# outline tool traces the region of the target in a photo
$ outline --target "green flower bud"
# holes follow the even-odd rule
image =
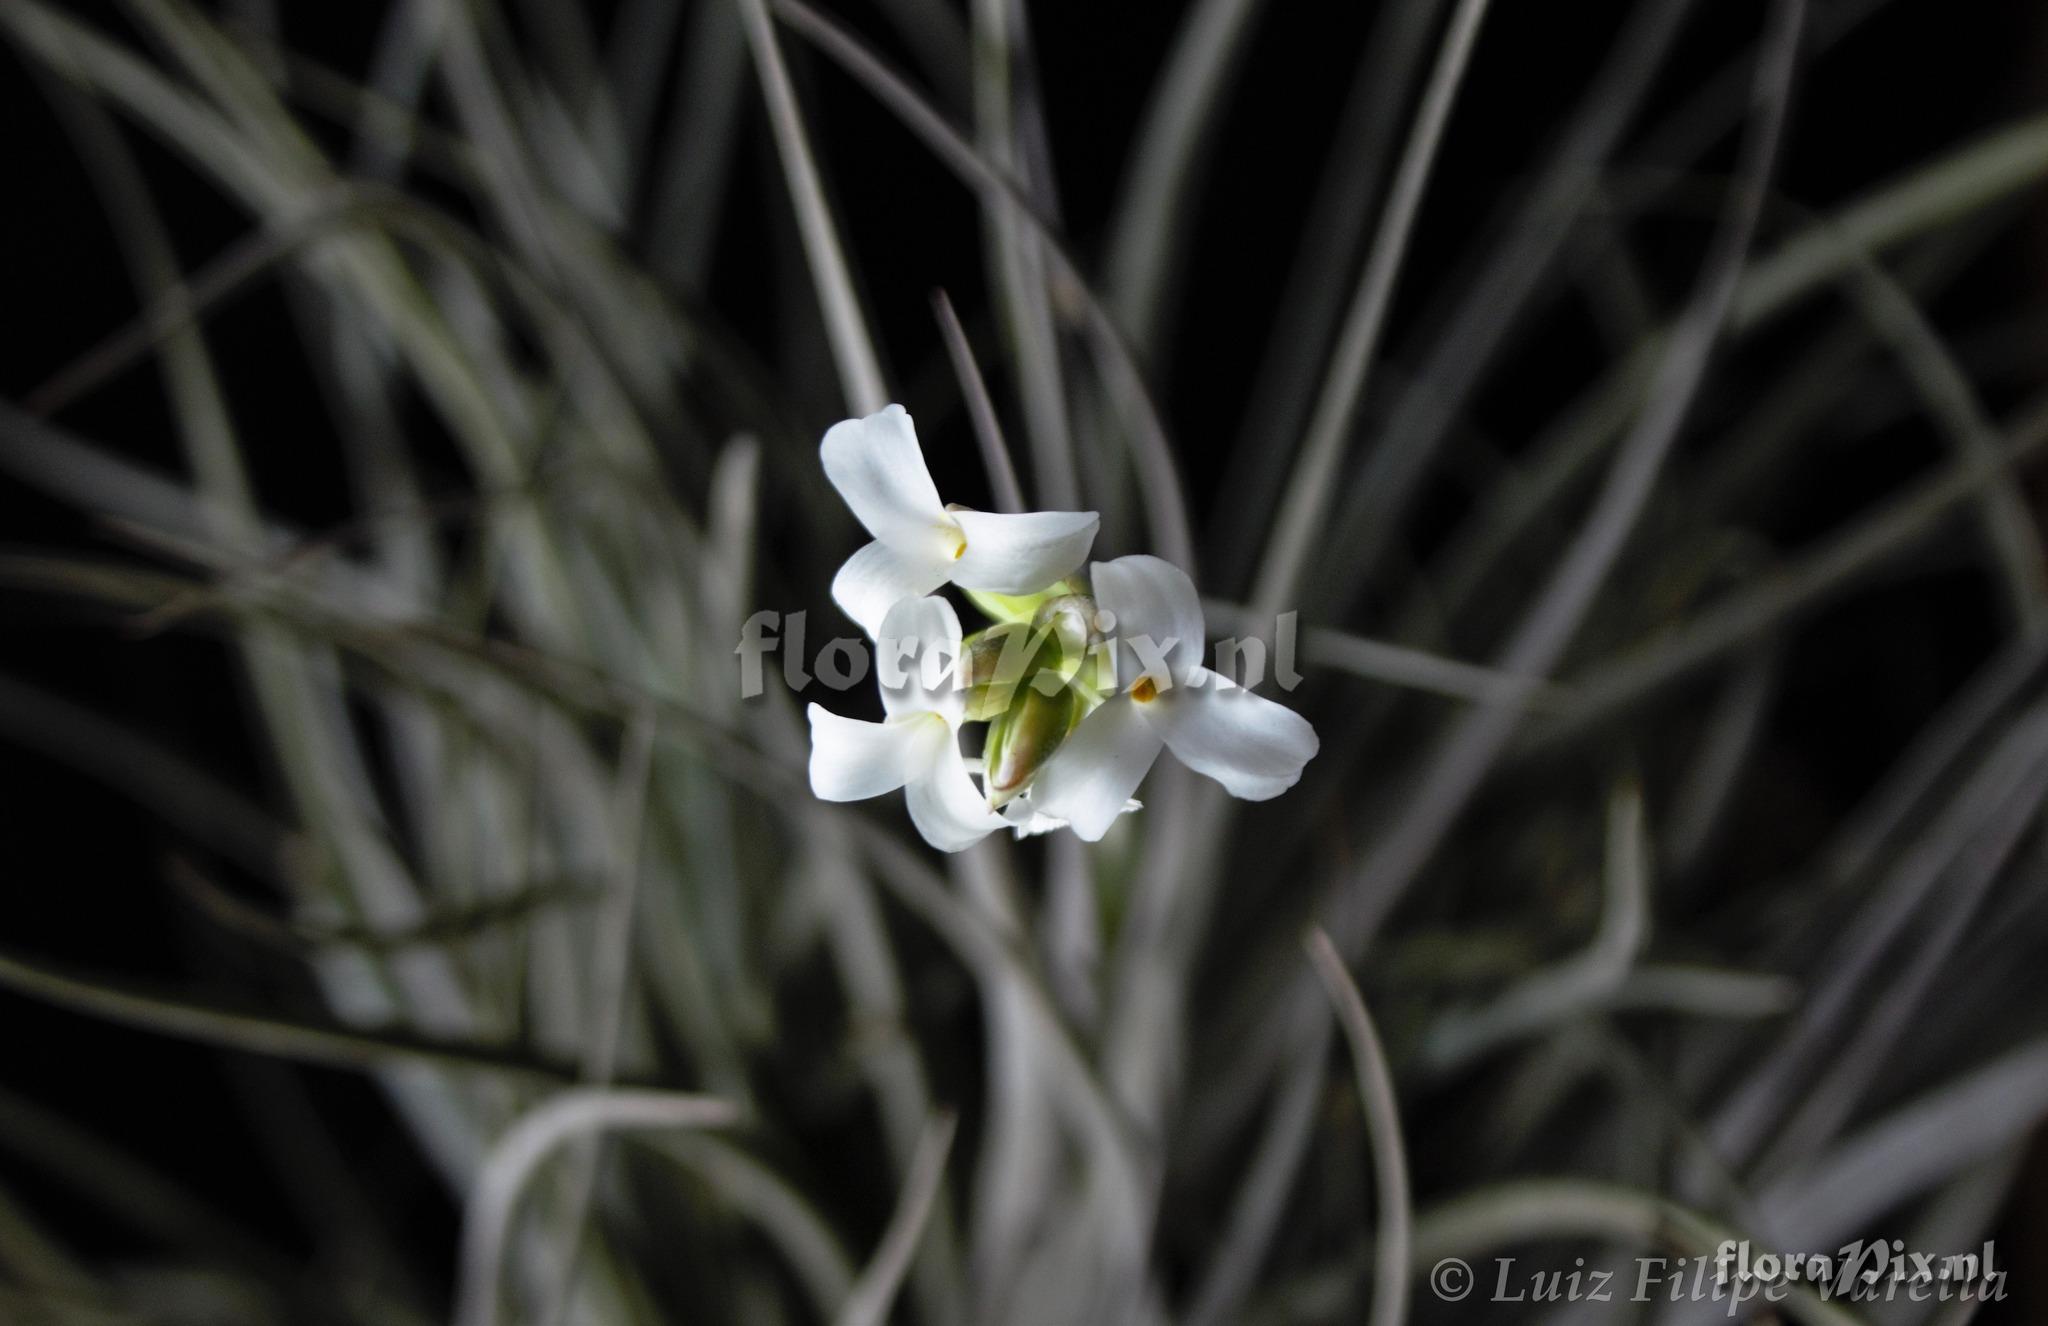
[[[1080,593],[1067,593],[1044,602],[1032,618],[1032,629],[1045,633],[1058,650],[1062,678],[1070,678],[1084,661],[1092,635],[1092,625],[1096,610],[1092,599]]]
[[[1079,691],[1084,708],[1091,708],[1114,689],[1116,677],[1109,643],[1100,637],[1095,628],[1098,609],[1095,600],[1085,591],[1077,589],[1045,599],[1034,616],[1033,627],[1044,631],[1058,641],[1061,655],[1059,677]]]
[[[1001,662],[1006,651],[1014,651],[1029,636],[1024,627],[1012,624],[1000,624],[967,636],[963,643],[958,669],[961,683],[970,688],[985,688],[996,680],[1005,670]]]
[[[983,753],[990,801],[999,806],[1025,789],[1030,780],[1059,747],[1082,713],[1079,695],[1064,685],[1048,688],[1036,684],[1042,672],[1016,690],[1012,704],[992,721]]]
[[[1073,669],[1063,642],[1065,627],[1032,623],[999,623],[969,637],[963,644],[963,680],[967,688],[966,717],[970,721],[987,721],[1010,709],[1019,690],[1030,677],[1033,684],[1047,690],[1056,690]]]

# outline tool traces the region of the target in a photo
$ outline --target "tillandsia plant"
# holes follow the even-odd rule
[[[1293,786],[1319,745],[1308,721],[1204,665],[1206,630],[1196,588],[1185,572],[1157,556],[1133,555],[1093,565],[1084,580],[1070,578],[1090,550],[1099,521],[1094,513],[989,514],[941,505],[908,412],[893,403],[874,415],[833,425],[820,444],[824,470],[874,540],[851,556],[833,580],[832,598],[874,638],[885,720],[854,721],[811,703],[811,789],[826,801],[860,800],[904,789],[911,818],[927,842],[947,852],[964,850],[1008,822],[1020,837],[1067,826],[1085,840],[1098,841],[1121,814],[1139,808],[1132,796],[1163,748],[1243,800],[1269,800]],[[952,604],[924,594],[949,580],[995,620],[966,638]],[[970,762],[958,745],[963,722],[988,722],[981,755]]]
[[[2048,1179],[2048,573],[2040,466],[2048,451],[2046,6],[1925,0],[1189,0],[1166,4],[942,0],[1,0],[0,756],[8,882],[0,897],[0,1326],[1734,1326],[1962,1326],[1995,1263],[2018,1299],[1982,1326],[2048,1319],[2048,1256],[2019,1242]],[[1765,1275],[1790,1252],[1971,1253],[1978,1280],[1896,1284],[1873,1304]]]

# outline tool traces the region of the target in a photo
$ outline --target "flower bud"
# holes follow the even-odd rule
[[[1032,619],[1033,630],[1043,631],[1059,650],[1063,676],[1071,676],[1086,655],[1091,636],[1091,624],[1095,615],[1095,605],[1092,599],[1083,594],[1069,593],[1048,600],[1038,608]]]
[[[1071,655],[1063,642],[1071,628],[1063,617],[1045,624],[1014,622],[999,623],[969,637],[962,646],[962,683],[967,687],[966,716],[967,721],[988,721],[1009,710],[1025,679],[1041,673],[1051,674],[1048,679],[1035,683],[1051,690],[1071,675],[1081,655],[1077,652]]]
[[[1036,772],[1057,750],[1081,715],[1079,695],[1065,685],[1041,686],[1042,672],[1016,690],[1012,704],[990,723],[984,757],[990,803],[999,806],[1022,791]]]
[[[1032,631],[1021,623],[999,623],[964,640],[958,678],[966,688],[966,720],[989,721],[1009,708],[1019,682],[1030,672],[1036,651],[1032,649]]]

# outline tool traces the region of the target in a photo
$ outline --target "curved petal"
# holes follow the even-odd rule
[[[1017,797],[1006,803],[999,813],[1013,831],[1013,836],[1018,839],[1040,835],[1066,826],[1066,822],[1054,816],[1048,815],[1034,809],[1026,797]]]
[[[945,583],[950,562],[942,560],[917,560],[878,539],[863,546],[851,555],[836,574],[831,589],[834,602],[872,638],[876,636],[888,611],[901,601],[921,597]]]
[[[891,404],[878,413],[833,425],[825,434],[819,450],[824,470],[853,513],[876,539],[914,549],[934,530],[952,525],[922,456],[910,415],[899,405]]]
[[[814,703],[807,708],[812,744],[808,770],[813,794],[826,801],[862,800],[889,792],[927,774],[940,751],[940,741],[950,739],[950,728],[933,716],[913,716],[876,723],[841,717]]]
[[[1012,799],[999,812],[1012,829],[1014,838],[1019,840],[1068,827],[1067,821],[1034,808],[1028,794]],[[1133,799],[1125,802],[1119,813],[1128,814],[1142,809],[1142,803]]]
[[[965,762],[949,736],[949,748],[939,751],[931,766],[905,789],[909,814],[925,841],[939,850],[953,852],[965,849],[1006,823],[990,809],[967,769]]]
[[[1164,660],[1176,685],[1201,666],[1205,647],[1205,623],[1196,589],[1185,572],[1166,560],[1150,555],[1134,555],[1092,565],[1091,579],[1096,605],[1115,619],[1106,628],[1117,640],[1116,662],[1118,683],[1127,688]],[[1133,641],[1146,642],[1134,648]]]
[[[1031,782],[1029,795],[1036,812],[1064,820],[1085,840],[1098,841],[1120,814],[1162,749],[1163,740],[1138,713],[1138,704],[1125,695],[1107,701],[1086,717]]]
[[[957,684],[956,670],[962,651],[962,631],[954,607],[939,596],[900,599],[884,616],[875,635],[877,650],[877,677],[886,711],[893,716],[934,712],[956,726],[965,712],[966,690]]]
[[[1293,710],[1256,694],[1205,668],[1197,668],[1188,683],[1160,693],[1157,698],[1139,708],[1181,762],[1222,784],[1232,795],[1249,800],[1271,799],[1293,786],[1320,745],[1312,725]]]
[[[951,513],[967,543],[950,570],[951,580],[965,588],[1008,594],[1027,594],[1042,590],[1076,570],[1086,558],[1099,528],[1099,516],[1091,512],[1044,512],[1005,514],[958,510]]]

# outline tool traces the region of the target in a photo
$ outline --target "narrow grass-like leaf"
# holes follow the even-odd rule
[[[1224,106],[1226,87],[1249,46],[1246,36],[1262,0],[1200,0],[1183,19],[1162,72],[1148,100],[1114,216],[1107,269],[1112,283],[1110,302],[1117,319],[1140,351],[1155,346],[1163,300],[1187,233],[1184,219],[1192,210],[1190,194],[1198,175],[1198,155]]]
[[[889,401],[880,366],[824,193],[780,47],[764,0],[737,0],[763,91],[792,200],[848,406],[854,414],[865,415],[878,410]]]
[[[1582,735],[1665,687],[1742,648],[1766,632],[1813,610],[1876,568],[1913,549],[1985,488],[1986,474],[1974,461],[1959,461],[1912,485],[1901,494],[1745,589],[1709,606],[1679,627],[1609,659],[1599,660],[1566,680],[1576,698],[1562,713],[1532,730],[1526,748],[1542,749]],[[2048,403],[2024,410],[2006,427],[2000,467],[2009,470],[2033,459],[2048,442]]]
[[[1281,502],[1277,523],[1266,549],[1250,599],[1255,615],[1266,618],[1284,609],[1297,590],[1312,549],[1325,524],[1342,450],[1371,368],[1426,185],[1487,6],[1487,0],[1460,0],[1448,27],[1393,184],[1369,258],[1347,315]]]
[[[1037,214],[1017,184],[976,152],[972,145],[914,90],[836,22],[799,0],[772,0],[778,14],[865,87],[959,177],[978,192],[996,198],[1044,241],[1044,252],[1053,265],[1059,303],[1078,305],[1079,319],[1105,383],[1129,430],[1157,553],[1194,574],[1194,550],[1182,488],[1164,427],[1145,387],[1144,376],[1121,332],[1048,222]]]
[[[1789,100],[1804,6],[1802,0],[1780,0],[1770,13],[1772,39],[1757,68],[1756,115],[1745,143],[1734,198],[1650,392],[1648,408],[1617,455],[1595,506],[1500,656],[1499,669],[1512,675],[1545,675],[1554,667],[1632,529],[1702,380],[1711,351],[1730,308],[1763,201],[1764,182],[1772,169]],[[1499,706],[1477,710],[1446,739],[1398,823],[1336,900],[1333,936],[1356,952],[1406,888],[1510,738],[1517,723],[1517,711]]]
[[[85,975],[17,953],[0,953],[0,986],[48,1004],[127,1025],[241,1051],[358,1070],[408,1061],[446,1068],[563,1081],[573,1079],[574,1070],[565,1065],[546,1062],[513,1047],[424,1038],[404,1032],[354,1028],[288,1019],[265,1013],[203,1003],[96,975]]]
[[[1416,482],[1525,305],[1534,296],[1569,235],[1571,219],[1587,200],[1601,162],[1607,159],[1643,98],[1695,0],[1655,0],[1633,8],[1598,76],[1586,90],[1543,173],[1497,243],[1480,260],[1483,265],[1427,359],[1396,398],[1379,444],[1347,489],[1330,534],[1353,572],[1349,593],[1353,593],[1411,499]]]
[[[1048,508],[1069,510],[1081,505],[1073,435],[1040,234],[1005,205],[999,190],[985,194],[992,280],[1017,366],[1019,393],[1028,427],[1036,491]],[[1028,34],[1019,0],[973,0],[969,7],[973,52],[975,121],[980,152],[994,170],[1021,183],[1044,206],[1050,163],[1033,161],[1026,148],[1043,137],[1043,125],[1035,121]]]
[[[1979,1160],[2032,1131],[2048,1111],[2048,1047],[2037,1040],[1929,1090],[1791,1172],[1779,1176],[1764,1189],[1762,1199],[1774,1231],[1791,1240],[1825,1247],[1968,1163]]]
[[[944,289],[933,292],[933,307],[954,373],[958,379],[998,511],[1014,514],[1026,510],[1023,493],[990,396],[962,326]]]
[[[1641,787],[1629,783],[1610,798],[1602,910],[1598,930],[1585,950],[1527,977],[1482,1009],[1448,1015],[1431,1030],[1421,1053],[1425,1063],[1437,1071],[1451,1071],[1503,1043],[1587,1011],[1614,995],[1622,986],[1647,940],[1649,920],[1649,859]]]
[[[1351,1046],[1359,1095],[1367,1120],[1373,1158],[1377,1221],[1374,1295],[1368,1321],[1371,1326],[1400,1326],[1406,1315],[1407,1277],[1413,1233],[1408,1168],[1397,1100],[1385,1055],[1360,993],[1327,935],[1318,930],[1310,933],[1308,951],[1337,1009],[1338,1019]]]
[[[580,1087],[559,1093],[523,1116],[493,1145],[465,1208],[455,1317],[456,1326],[492,1326],[500,1317],[500,1279],[520,1196],[541,1164],[564,1143],[586,1135],[631,1130],[696,1129],[728,1126],[738,1121],[740,1113],[730,1103],[714,1098],[676,1093]]]
[[[700,1178],[732,1210],[752,1221],[779,1251],[806,1292],[818,1320],[829,1321],[852,1292],[856,1271],[836,1235],[804,1193],[735,1141],[713,1133],[680,1133],[646,1137],[644,1147]]]
[[[907,1171],[904,1190],[881,1242],[836,1318],[837,1326],[883,1326],[925,1226],[944,1176],[957,1121],[950,1115],[939,1115],[931,1122]]]
[[[585,1087],[609,1087],[618,1073],[632,979],[633,931],[638,917],[647,803],[650,795],[656,728],[652,715],[644,712],[628,727],[618,772],[612,869],[605,902],[585,966],[589,979],[579,1079]],[[579,1139],[571,1156],[567,1204],[562,1223],[563,1272],[545,1320],[557,1323],[567,1320],[586,1223],[590,1218],[604,1154],[602,1135]]]

